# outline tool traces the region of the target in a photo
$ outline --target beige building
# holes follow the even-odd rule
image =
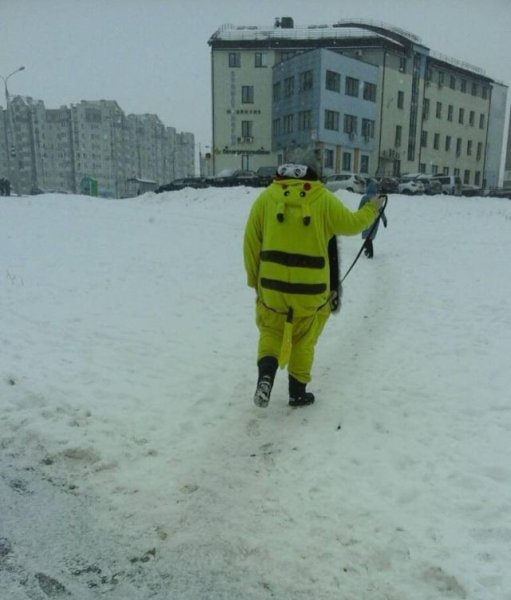
[[[459,175],[466,184],[495,186],[499,179],[507,87],[488,77],[482,69],[433,52],[414,34],[381,23],[348,20],[328,25],[295,26],[292,17],[282,17],[271,27],[223,26],[210,37],[212,78],[212,156],[214,173],[229,168],[251,168],[278,164],[294,146],[311,146],[322,152],[324,169],[332,171],[348,166],[359,173],[365,167],[368,175],[381,174],[397,175],[409,172],[439,173]],[[298,60],[294,73],[288,73],[286,80],[278,81],[279,73],[286,62]],[[325,48],[331,53],[315,60],[306,60],[306,54]],[[367,101],[374,103],[375,116],[368,119]],[[284,87],[285,104],[276,94],[276,86]]]

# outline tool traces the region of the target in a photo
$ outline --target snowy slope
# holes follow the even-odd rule
[[[0,599],[15,600],[57,598],[135,600],[437,600],[442,599],[511,600],[511,418],[509,353],[511,346],[511,202],[497,199],[392,196],[387,209],[389,228],[378,231],[373,262],[363,257],[345,281],[342,313],[331,318],[318,345],[311,389],[317,395],[316,405],[296,411],[287,406],[285,373],[280,373],[268,409],[254,407],[256,333],[253,291],[245,286],[241,247],[245,222],[257,189],[186,190],[120,201],[61,195],[0,200]],[[360,247],[360,237],[342,239],[342,267],[346,270]],[[359,205],[357,195],[338,193],[352,209]]]

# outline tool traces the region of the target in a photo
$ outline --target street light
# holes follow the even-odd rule
[[[7,119],[8,127],[6,128],[7,134],[7,158],[9,175],[11,175],[11,158],[13,159],[15,167],[14,172],[15,177],[14,186],[15,191],[19,196],[19,180],[18,173],[19,165],[16,159],[16,148],[15,139],[13,118],[11,109],[8,89],[7,84],[8,79],[15,74],[25,69],[25,67],[21,66],[6,77],[0,76],[4,83],[6,103]],[[9,138],[9,133],[10,135],[10,141]]]

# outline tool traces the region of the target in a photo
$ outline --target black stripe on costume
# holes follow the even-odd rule
[[[312,256],[273,250],[261,251],[261,260],[281,264],[290,267],[299,267],[317,269],[322,269],[325,265],[325,259],[321,256]]]
[[[266,289],[277,291],[284,293],[294,294],[313,295],[320,294],[326,291],[327,286],[323,283],[319,284],[291,283],[273,279],[261,278],[261,286]]]

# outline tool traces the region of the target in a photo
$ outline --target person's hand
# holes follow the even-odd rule
[[[370,201],[378,213],[379,213],[383,206],[385,198],[386,197],[382,195],[378,195],[373,197]]]

